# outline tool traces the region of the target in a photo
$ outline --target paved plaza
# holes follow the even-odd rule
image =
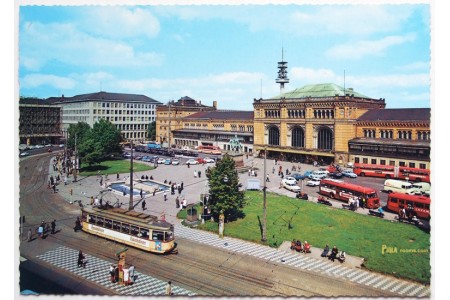
[[[165,215],[166,220],[174,224],[177,238],[181,239],[185,238],[200,243],[228,251],[259,258],[263,260],[325,275],[369,286],[380,290],[394,292],[401,296],[430,297],[430,289],[426,286],[364,270],[360,268],[360,259],[352,256],[345,264],[334,263],[317,255],[320,249],[314,248],[312,254],[302,254],[290,251],[285,242],[278,249],[228,237],[221,239],[215,234],[183,226],[176,217],[178,210],[176,206],[175,199],[179,192],[172,196],[168,191],[168,201],[164,201],[163,192],[143,196],[146,201],[147,213],[158,216]],[[187,199],[188,204],[200,202],[200,194],[207,192],[207,179],[204,173],[209,164],[192,166],[180,165],[160,165],[154,170],[134,173],[134,179],[139,178],[143,175],[152,176],[155,181],[183,183],[185,187],[181,195]],[[78,182],[72,182],[72,177],[68,179],[68,184],[59,183],[57,191],[66,201],[78,205],[77,201],[81,201],[85,205],[90,205],[91,197],[103,197],[103,204],[107,201],[112,204],[121,202],[123,208],[128,208],[129,195],[125,196],[109,191],[100,185],[100,176],[92,176],[84,178],[80,176]],[[280,177],[276,174],[272,174],[273,160],[267,160],[267,167],[270,180],[267,184],[268,191],[293,196],[292,192],[279,188]],[[263,159],[249,157],[244,159],[245,164],[259,169],[257,177],[263,186]],[[59,267],[60,262],[50,260],[55,254],[51,251],[39,257]],[[136,286],[123,291],[141,294],[151,293],[155,296],[156,292],[142,291]],[[136,198],[133,202],[136,211],[142,211],[141,204],[142,199]],[[247,173],[239,174],[241,182],[245,186],[249,177]],[[93,277],[88,279],[107,287],[103,275],[102,282],[98,281]],[[314,166],[302,165],[302,173],[308,170],[314,170]],[[287,162],[280,162],[284,169],[293,165]],[[194,171],[201,171],[201,178],[194,177]],[[116,181],[116,175],[109,175],[108,181]],[[120,181],[130,174],[119,174]],[[56,175],[51,166],[49,166],[50,175]],[[57,251],[75,251],[66,248]],[[159,287],[162,283],[156,281],[153,283]],[[191,291],[179,291],[191,295]],[[317,196],[312,194],[314,202]],[[100,262],[106,265],[109,262]],[[147,278],[151,281],[157,279]],[[103,176],[103,184],[106,178]],[[85,275],[76,273],[81,276]]]

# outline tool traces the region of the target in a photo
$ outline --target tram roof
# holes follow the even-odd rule
[[[158,220],[158,217],[140,212],[136,211],[131,211],[121,208],[102,208],[94,207],[96,208],[83,207],[82,210],[88,213],[103,215],[105,217],[110,217],[113,219],[119,219],[123,221],[127,221],[132,222],[135,224],[141,223],[146,225],[150,225],[161,228],[167,228],[173,225],[168,222],[162,220]]]
[[[266,100],[275,100],[284,98],[287,99],[295,99],[318,98],[328,98],[332,97],[349,95],[358,98],[373,99],[355,91],[353,88],[345,88],[333,83],[323,83],[321,84],[314,84],[306,85],[300,88],[295,89],[291,91],[280,94],[271,98]]]

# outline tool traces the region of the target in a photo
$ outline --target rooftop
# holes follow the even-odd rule
[[[53,103],[76,102],[95,101],[101,101],[124,102],[135,102],[151,104],[161,104],[161,102],[151,98],[144,95],[135,94],[117,93],[113,93],[101,91],[101,92],[86,94],[77,95],[72,97],[66,97],[63,95],[60,97],[51,97],[47,99],[47,100]]]
[[[326,98],[338,96],[345,96],[345,94],[358,98],[364,98],[373,99],[353,90],[353,88],[344,88],[335,84],[331,83],[324,83],[322,84],[316,84],[306,85],[302,87],[276,96],[267,100],[272,100],[284,98],[287,99],[292,99],[315,98]]]
[[[368,111],[358,119],[359,122],[364,121],[403,121],[407,122],[424,121],[430,121],[431,113],[429,108],[399,108],[395,109],[372,109]]]
[[[252,111],[242,111],[222,110],[218,110],[214,111],[204,111],[193,114],[184,118],[185,119],[190,119],[215,120],[253,120],[254,112]]]

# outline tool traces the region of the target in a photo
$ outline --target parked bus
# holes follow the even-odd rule
[[[412,195],[416,193],[416,188],[414,188],[413,184],[409,182],[405,181],[398,180],[392,179],[386,179],[384,183],[384,191],[388,193],[396,192],[408,194]]]
[[[197,149],[199,153],[212,154],[216,155],[220,155],[221,153],[220,147],[216,146],[206,145],[199,145]]]
[[[353,171],[356,175],[361,176],[376,177],[380,177],[388,179],[399,179],[411,181],[422,182],[430,182],[430,169],[425,169],[413,168],[402,166],[379,165],[373,164],[365,164],[355,163]]]
[[[328,197],[339,200],[349,203],[350,198],[358,197],[359,198],[365,198],[366,206],[371,209],[377,209],[380,205],[380,200],[377,194],[375,189],[370,188],[349,183],[340,180],[328,179],[324,179],[320,181],[319,189],[319,193]]]
[[[135,211],[130,211],[120,208],[101,208],[95,207],[91,208],[83,207],[81,216],[82,230],[88,233],[131,246],[150,252],[159,253],[166,253],[175,252],[176,246],[174,239],[174,226],[164,220],[160,220],[155,216],[150,215]]]
[[[400,193],[391,193],[388,197],[387,204],[386,208],[393,212],[398,213],[400,208],[406,208],[409,206],[414,210],[418,218],[425,219],[430,219],[430,205],[431,201],[430,198],[425,196],[411,195]]]

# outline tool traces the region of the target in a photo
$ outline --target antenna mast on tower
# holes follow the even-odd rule
[[[281,94],[284,93],[284,85],[285,83],[289,83],[289,80],[287,76],[287,62],[284,62],[284,50],[282,47],[282,58],[281,62],[278,62],[278,69],[279,69],[278,73],[278,77],[275,82],[280,84],[280,92]]]

